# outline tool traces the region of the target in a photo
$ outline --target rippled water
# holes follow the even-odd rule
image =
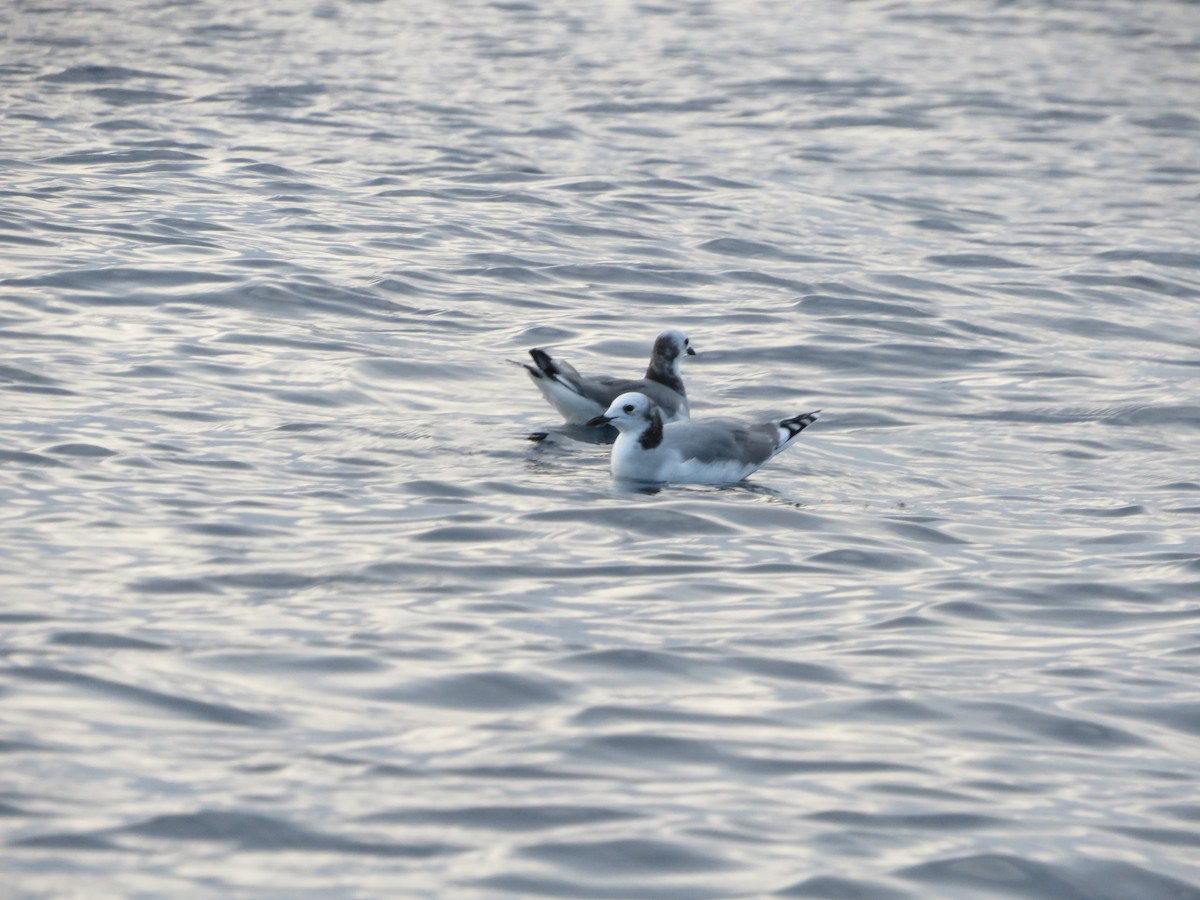
[[[16,2],[1,8],[0,445],[0,874],[15,896],[445,896],[946,898],[1200,898],[1200,9],[1195,2],[524,3],[356,2]],[[824,414],[794,446],[741,486],[630,491],[609,479],[605,448],[557,432],[540,445],[524,439],[557,419],[512,360],[541,345],[593,372],[637,373],[658,329],[684,327],[701,353],[685,365],[694,416]]]

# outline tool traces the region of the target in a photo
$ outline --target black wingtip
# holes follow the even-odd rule
[[[545,351],[539,348],[533,348],[528,351],[540,373],[548,377],[555,375],[556,373],[552,357]]]
[[[796,416],[792,418],[783,420],[779,422],[779,426],[788,432],[788,439],[789,441],[810,425],[817,420],[820,409],[812,412]]]

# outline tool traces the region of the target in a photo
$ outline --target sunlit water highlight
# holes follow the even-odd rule
[[[364,896],[1200,898],[1200,325],[1200,8],[1191,2],[687,3],[164,2],[45,5],[23,1],[2,8],[0,231],[0,753],[0,876],[20,896]],[[605,446],[572,439],[511,359],[544,345],[586,370],[636,374],[658,329],[685,328],[701,355],[685,364],[693,415],[783,416],[822,407],[822,419],[745,485],[638,492],[609,479]]]

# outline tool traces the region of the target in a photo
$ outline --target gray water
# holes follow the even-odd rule
[[[14,0],[0,8],[0,389],[0,878],[5,896],[475,897],[1198,898],[1200,883],[1200,5],[1167,0],[542,3]],[[513,360],[542,345],[588,372],[638,373],[657,330],[683,327],[701,354],[685,363],[693,415],[782,416],[822,408],[822,419],[744,485],[638,491],[610,479],[606,447],[571,438]]]

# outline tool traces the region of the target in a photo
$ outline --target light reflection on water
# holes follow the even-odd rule
[[[552,7],[511,4],[146,5],[126,11],[18,7],[0,12],[10,52],[0,69],[5,123],[0,476],[0,738],[6,881],[24,895],[221,893],[469,896],[1200,897],[1196,844],[1198,491],[1196,356],[1197,23],[1188,3],[1088,4],[812,4]],[[635,372],[658,329],[684,327],[701,351],[684,369],[694,415],[775,416],[823,407],[822,420],[744,485],[633,490],[609,479],[606,449],[564,429],[512,361],[543,345],[587,371]]]

